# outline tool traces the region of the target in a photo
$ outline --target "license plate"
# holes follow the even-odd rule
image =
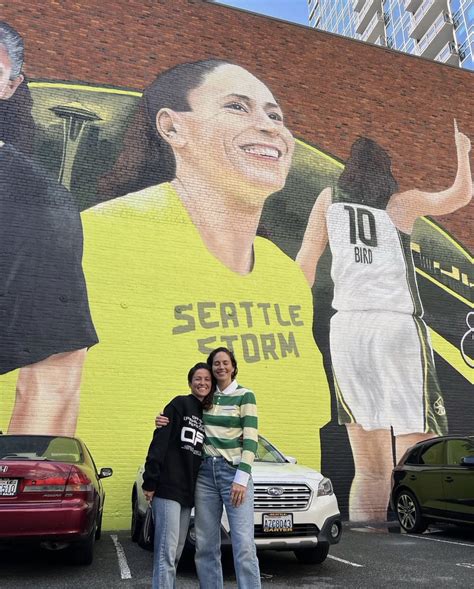
[[[273,533],[292,532],[293,528],[293,514],[263,514],[263,533]]]
[[[17,490],[18,480],[16,479],[0,479],[0,496],[12,496],[16,495]]]

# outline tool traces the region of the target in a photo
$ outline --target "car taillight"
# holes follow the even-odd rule
[[[64,492],[67,480],[67,477],[62,475],[56,475],[54,476],[37,479],[24,479],[23,492],[39,492],[43,493],[60,492]]]
[[[65,497],[76,497],[85,499],[89,499],[93,492],[94,488],[88,476],[83,471],[73,465],[67,480]]]

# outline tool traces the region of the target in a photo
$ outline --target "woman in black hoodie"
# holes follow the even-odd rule
[[[164,414],[169,420],[169,427],[156,429],[147,456],[143,478],[143,491],[148,501],[152,501],[152,506],[155,524],[153,589],[171,589],[175,586],[176,568],[183,549],[189,525],[191,510],[194,504],[194,489],[201,461],[204,432],[202,417],[202,409],[211,407],[214,388],[212,373],[206,363],[198,363],[188,372],[188,382],[191,391],[190,395],[175,397],[164,410]]]

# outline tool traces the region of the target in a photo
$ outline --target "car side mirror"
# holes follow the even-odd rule
[[[292,464],[296,464],[297,463],[297,459],[295,457],[289,456],[285,456],[286,460],[290,463]]]
[[[470,468],[474,468],[474,456],[467,456],[461,458],[460,465],[463,466]]]
[[[113,474],[113,469],[109,467],[103,467],[105,468],[101,468],[99,474],[99,479],[107,478],[112,476]]]

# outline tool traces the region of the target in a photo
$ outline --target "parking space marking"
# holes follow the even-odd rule
[[[131,579],[132,577],[130,569],[128,565],[125,553],[122,546],[119,541],[117,535],[111,535],[111,538],[115,546],[121,576],[122,580],[127,579]]]
[[[360,564],[349,561],[332,555],[328,555],[327,558],[329,558],[338,562],[344,563],[354,567],[362,567],[362,569],[365,565]]]
[[[457,563],[456,566],[463,567],[471,569],[474,569],[474,563]]]
[[[451,544],[469,547],[474,549],[474,543],[469,544],[467,543],[459,542],[450,540],[446,540],[419,535],[412,535],[409,537],[416,539],[420,539],[438,542]]]

